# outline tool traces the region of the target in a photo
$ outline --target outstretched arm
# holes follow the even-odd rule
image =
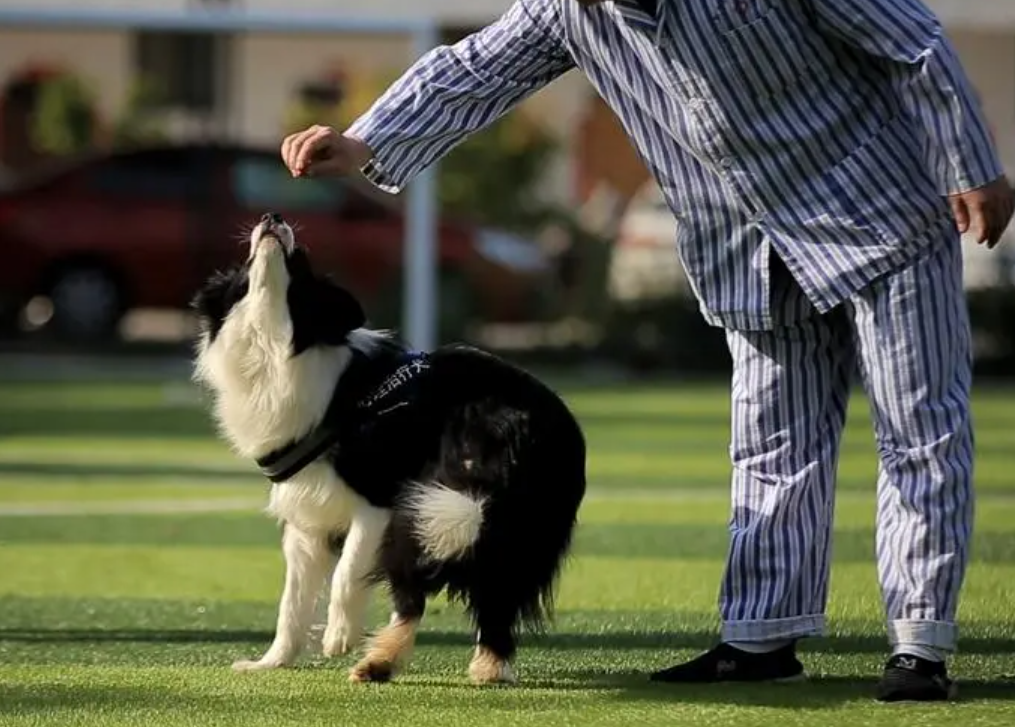
[[[347,134],[366,143],[373,156],[364,169],[366,177],[386,191],[398,192],[411,178],[473,132],[487,126],[521,101],[573,67],[573,62],[560,37],[559,0],[518,0],[499,20],[454,45],[438,47],[420,59],[376,101],[374,105],[348,129]]]

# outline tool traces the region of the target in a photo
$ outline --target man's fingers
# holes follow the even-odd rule
[[[991,250],[999,243],[1011,220],[1013,207],[1010,193],[994,199],[990,206],[990,230],[989,235],[988,246]]]
[[[325,126],[314,125],[301,132],[287,136],[283,141],[281,147],[281,155],[292,176],[347,175],[357,164],[362,165],[371,153],[368,147],[361,141],[339,135],[333,128]]]
[[[297,160],[300,146],[306,138],[314,133],[317,127],[311,127],[303,131],[295,133],[288,136],[283,143],[283,156],[286,165],[294,175],[296,171]]]
[[[1004,193],[1003,200],[1003,206],[1004,210],[999,224],[1001,236],[1006,231],[1011,223],[1012,219],[1015,214],[1015,189],[1012,188],[1011,183],[1006,180],[1007,184],[1007,188]]]
[[[298,174],[299,170],[298,165],[298,161],[301,147],[309,137],[316,133],[316,127],[311,127],[294,135],[291,139],[286,163],[294,175]]]
[[[996,205],[989,208],[989,211],[984,214],[986,221],[986,228],[985,237],[988,249],[993,249],[998,243],[1004,228],[1000,223],[1000,214]]]
[[[286,151],[286,164],[294,175],[298,173],[298,159],[301,146],[306,140],[310,136],[315,132],[314,127],[292,135],[288,139],[288,147]]]
[[[965,200],[959,196],[954,196],[949,199],[957,227],[960,233],[964,233],[968,231],[970,222],[969,216]]]
[[[299,174],[306,170],[310,163],[314,160],[314,156],[322,149],[326,147],[332,133],[330,128],[325,127],[318,127],[304,136],[298,143],[295,155],[295,171]]]
[[[281,148],[281,155],[286,167],[290,169],[290,171],[294,171],[294,161],[293,151],[295,143],[299,136],[299,134],[289,134],[283,141]]]
[[[280,154],[283,162],[288,168],[288,151],[290,144],[291,135],[287,135],[283,140],[280,147]]]
[[[999,243],[1015,212],[1015,191],[1007,178],[1002,177],[990,183],[967,193],[950,196],[949,200],[959,231],[970,235],[979,244],[985,244],[991,249]]]
[[[974,240],[980,244],[987,240],[991,230],[990,220],[987,206],[982,203],[974,202],[966,206],[969,222],[968,229]]]

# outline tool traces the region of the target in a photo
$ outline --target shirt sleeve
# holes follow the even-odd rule
[[[560,34],[560,0],[517,0],[497,21],[454,45],[437,47],[422,57],[374,103],[345,133],[365,141],[375,155],[362,170],[368,180],[386,192],[397,193],[416,175],[472,133],[492,123],[524,99],[575,66]]]
[[[925,154],[929,167],[943,195],[965,192],[993,181],[1003,174],[1003,167],[977,96],[952,45],[946,36],[938,18],[921,0],[810,0],[821,30],[874,56],[893,61],[893,75],[899,92],[924,132]]]

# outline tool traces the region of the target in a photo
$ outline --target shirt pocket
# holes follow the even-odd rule
[[[922,146],[910,115],[900,112],[885,123],[826,174],[830,195],[842,216],[853,226],[874,231],[882,241],[893,246],[903,246],[916,242],[922,233],[936,220],[949,211],[948,201],[938,190],[926,164]]]
[[[717,0],[712,15],[720,52],[720,59],[729,81],[742,86],[753,96],[762,98],[782,95],[788,89],[796,85],[818,65],[812,51],[815,44],[809,37],[811,32],[805,15],[774,0]]]

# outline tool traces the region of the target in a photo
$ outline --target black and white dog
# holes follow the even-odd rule
[[[359,645],[370,587],[384,581],[391,586],[394,610],[389,624],[374,635],[349,678],[354,681],[385,681],[406,664],[428,597],[445,589],[450,598],[463,603],[476,629],[477,646],[468,673],[475,683],[514,682],[511,664],[521,626],[542,627],[550,614],[557,577],[568,551],[585,487],[586,442],[578,423],[561,399],[534,377],[489,354],[464,346],[449,346],[427,353],[410,351],[389,335],[365,329],[365,312],[349,292],[314,272],[306,252],[296,245],[292,230],[280,216],[267,214],[252,232],[247,262],[208,281],[194,301],[201,328],[194,377],[211,390],[219,427],[240,455],[255,460],[272,484],[267,512],[281,521],[286,573],[273,644],[259,660],[235,663],[236,670],[266,669],[291,665],[303,648],[321,588],[330,580],[330,598],[322,648],[326,656],[343,654]]]

